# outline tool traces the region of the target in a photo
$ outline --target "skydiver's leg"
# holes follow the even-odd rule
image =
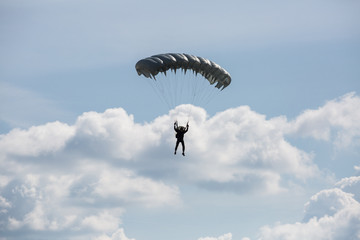
[[[185,145],[184,141],[181,141],[182,147],[182,155],[185,156]]]
[[[176,142],[175,150],[174,154],[176,154],[176,153],[179,143],[178,139]]]

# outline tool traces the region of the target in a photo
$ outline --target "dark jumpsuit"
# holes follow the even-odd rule
[[[175,150],[174,154],[176,154],[177,149],[180,142],[182,144],[182,148],[183,154],[184,156],[185,149],[184,138],[184,134],[188,131],[189,127],[187,124],[186,128],[184,127],[178,127],[176,123],[174,125],[174,129],[176,132],[176,136],[177,140],[176,143]]]

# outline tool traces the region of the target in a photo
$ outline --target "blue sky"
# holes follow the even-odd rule
[[[359,1],[220,1],[85,1],[5,0],[0,3],[0,170],[0,239],[148,239],[242,240],[266,239],[360,239],[359,151],[360,121],[360,32]],[[171,110],[162,102],[143,78],[136,75],[135,64],[139,59],[159,53],[184,52],[211,59],[226,69],[232,76],[232,84],[206,106],[181,106]],[[187,157],[173,156],[174,139],[171,122],[191,108],[190,132],[186,135]]]

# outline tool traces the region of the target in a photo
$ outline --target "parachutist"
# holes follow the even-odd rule
[[[183,144],[182,145],[182,155],[185,156],[185,151],[184,134],[188,131],[189,127],[189,125],[187,122],[186,128],[182,126],[178,126],[178,122],[176,120],[174,123],[174,129],[176,132],[176,139],[177,139],[176,143],[175,150],[174,154],[176,155],[176,153],[179,143]]]

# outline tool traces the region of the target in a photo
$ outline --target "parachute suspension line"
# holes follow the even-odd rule
[[[161,94],[164,95],[165,100],[171,109],[181,104],[188,104],[201,106],[208,105],[215,96],[220,93],[220,90],[213,85],[217,83],[215,83],[210,85],[209,81],[202,76],[198,76],[194,73],[186,73],[179,68],[175,74],[174,70],[165,77],[161,74],[162,78],[157,81],[160,83]],[[191,112],[190,110],[187,112]]]
[[[187,103],[183,101],[185,101],[187,100],[186,95],[187,90],[186,89],[186,77],[183,70],[182,69],[178,69],[174,79],[175,79],[176,85],[175,91],[176,103],[174,107],[175,107],[183,103]],[[180,125],[182,125],[181,122]]]
[[[171,105],[172,109],[175,103],[174,94],[174,78],[164,78],[164,83],[166,87],[166,89],[169,89],[169,91],[167,91],[168,95],[167,97],[169,98]]]
[[[170,80],[169,78],[170,88],[171,90],[169,92],[171,96],[170,97],[172,101],[172,108],[174,108],[177,104],[178,99],[177,82],[178,82],[176,78],[178,74],[174,69],[173,78],[172,76]]]
[[[174,80],[175,84],[174,92],[175,94],[175,106],[173,107],[176,107],[182,100],[181,101],[182,91],[183,89],[181,84],[178,83],[181,81],[181,72],[177,72],[179,73],[175,74]]]
[[[158,84],[160,91],[161,89],[161,94],[163,98],[167,104],[167,105],[170,109],[172,105],[171,101],[171,98],[168,96],[169,94],[167,86],[166,87],[167,83],[166,80],[167,80],[164,76],[160,75],[158,81],[157,79],[157,84]]]
[[[201,76],[198,81],[194,81],[196,82],[196,93],[199,93],[196,96],[196,102],[199,102],[197,103],[202,104],[203,98],[204,93],[205,93],[210,89],[208,88],[213,86],[209,86],[209,84],[207,80],[203,77]]]
[[[174,106],[173,105],[173,101],[171,97],[172,93],[172,89],[171,87],[172,83],[172,79],[170,77],[170,79],[166,77],[163,77],[161,82],[164,89],[164,93],[165,97],[169,103],[170,107]]]
[[[190,79],[191,82],[188,84],[192,86],[191,89],[191,96],[190,100],[191,98],[191,103],[194,104],[196,103],[196,97],[197,89],[198,81],[196,81],[195,73],[193,73],[192,77]]]
[[[193,91],[194,93],[193,98],[193,102],[198,104],[201,105],[204,97],[204,95],[208,90],[209,92],[209,87],[211,87],[205,78],[199,76],[198,79],[193,78]]]
[[[162,74],[161,73],[162,77],[161,82],[163,90],[164,90],[164,96],[169,105],[169,109],[173,108],[175,104],[174,99],[174,91],[175,93],[174,86],[174,80],[173,75],[176,75],[172,73],[167,73],[170,74],[170,77],[165,76]]]
[[[172,106],[173,108],[176,107],[179,101],[179,95],[177,87],[178,86],[178,82],[177,77],[180,73],[179,74],[180,69],[176,69],[178,70],[174,70],[174,77],[173,77],[170,79],[171,83],[171,88],[172,88],[171,92],[172,96],[171,97],[173,101],[173,106]]]
[[[214,85],[209,85],[209,83],[207,79],[203,78],[202,81],[202,89],[204,89],[204,90],[200,92],[199,96],[199,100],[203,105],[205,102],[209,102],[212,98],[213,94],[214,94],[219,91],[219,90],[214,87]]]
[[[163,102],[165,102],[169,109],[171,109],[180,104],[189,104],[188,117],[189,118],[193,110],[192,105],[208,105],[211,100],[223,89],[227,87],[231,82],[231,76],[226,70],[212,61],[199,57],[187,54],[167,53],[169,54],[160,54],[139,60],[135,66],[138,75],[143,75],[147,78],[152,78],[150,85]]]
[[[203,103],[204,107],[207,107],[210,102],[215,98],[217,97],[220,92],[220,90],[212,86],[211,85],[212,89],[210,91],[206,92],[204,92]]]
[[[188,100],[188,96],[189,88],[187,82],[188,76],[185,75],[184,72],[180,72],[179,68],[176,73],[173,71],[167,73],[166,76],[162,73],[157,75],[156,80],[156,84],[158,91],[170,109],[171,109],[182,103],[191,103],[186,101]]]
[[[170,70],[172,71],[167,73],[167,77],[164,80],[165,83],[164,88],[167,89],[167,97],[169,102],[171,106],[171,109],[175,107],[182,101],[181,96],[181,92],[179,92],[179,85],[181,88],[181,84],[179,84],[179,78],[180,72],[176,73],[172,70]]]
[[[188,74],[187,76],[184,70],[183,71],[182,69],[181,74],[178,75],[178,81],[179,87],[178,91],[179,97],[179,101],[177,103],[178,105],[182,103],[189,103],[185,101],[188,99],[187,98],[186,95],[188,92],[188,83],[187,85],[188,79]]]
[[[161,97],[166,103],[169,108],[170,104],[166,96],[166,90],[164,86],[163,80],[161,75],[158,75],[156,79],[154,81],[156,86],[155,88],[159,89],[159,94],[160,92]]]
[[[173,93],[172,97],[174,104],[172,107],[175,107],[181,104],[194,104],[195,102],[191,98],[194,94],[193,81],[192,74],[182,69],[177,69],[176,74],[172,74],[172,76],[167,76],[172,79],[174,84],[173,85],[171,91]],[[183,110],[185,110],[185,114],[188,119],[191,113],[191,106],[189,105]]]
[[[150,85],[153,90],[160,100],[169,107],[170,107],[169,103],[167,102],[162,93],[162,91],[161,91],[159,86],[160,86],[157,81],[159,80],[151,79],[145,79],[145,81],[146,81],[148,85]]]
[[[182,87],[181,81],[182,77],[182,73],[181,69],[177,69],[176,72],[177,70],[176,74],[174,71],[174,75],[172,79],[173,83],[173,97],[174,103],[173,108],[180,104],[183,101],[182,96],[182,91],[181,93]]]
[[[196,104],[195,98],[196,94],[196,87],[194,87],[194,82],[196,82],[195,80],[195,76],[194,72],[190,73],[189,72],[189,76],[187,79],[188,93],[190,94],[189,99],[189,104],[192,104],[188,106],[187,113],[187,123],[188,123],[192,114],[193,106],[194,105]]]
[[[203,82],[208,82],[199,75],[201,74],[194,71],[192,71],[187,79],[188,92],[189,96],[188,95],[189,102],[192,106],[189,106],[187,112],[187,122],[189,122],[191,116],[193,111],[193,106],[197,106],[201,106],[201,101],[199,101],[199,95],[200,95],[207,90],[209,86],[208,86]]]

